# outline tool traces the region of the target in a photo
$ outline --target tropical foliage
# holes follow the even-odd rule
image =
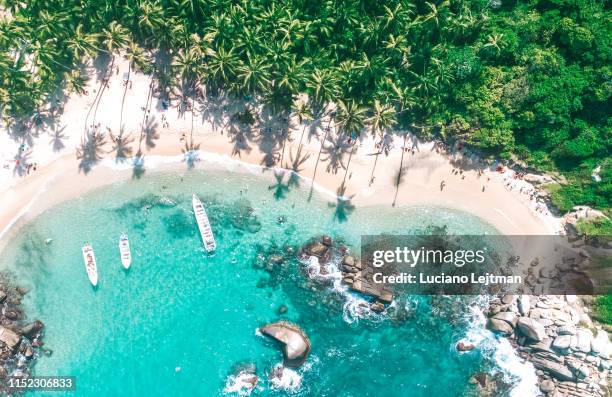
[[[299,113],[317,118],[332,116],[347,135],[369,132],[379,135],[393,125],[423,135],[463,141],[489,155],[518,160],[538,169],[563,172],[569,182],[556,192],[556,201],[566,206],[581,204],[610,208],[612,185],[609,157],[611,143],[610,96],[612,92],[611,15],[605,2],[593,0],[541,0],[519,1],[485,0],[379,1],[345,0],[0,0],[0,84],[0,111],[6,122],[29,116],[43,109],[52,98],[59,98],[57,87],[82,94],[85,81],[84,66],[94,57],[106,57],[111,66],[119,49],[137,70],[153,73],[160,87],[180,86],[187,93],[200,86],[258,99],[279,111],[290,111],[300,93],[308,94],[308,110]],[[590,171],[602,164],[602,182],[592,181]]]

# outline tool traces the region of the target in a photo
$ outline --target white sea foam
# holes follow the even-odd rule
[[[255,374],[243,371],[235,375],[231,375],[226,379],[226,383],[223,392],[226,394],[241,396],[250,396],[253,390],[260,389],[257,385],[257,378]],[[255,384],[253,383],[255,376]]]
[[[369,301],[357,293],[351,292],[347,286],[342,281],[342,273],[339,267],[340,258],[336,258],[330,261],[324,266],[325,272],[322,273],[318,258],[314,256],[303,258],[302,262],[306,267],[309,278],[331,282],[333,291],[342,295],[344,299],[343,314],[343,320],[348,323],[353,323],[361,319],[367,319],[373,321],[381,321],[385,319],[388,311],[396,307],[394,302],[382,312],[378,313],[371,310]]]
[[[515,350],[507,339],[498,337],[490,331],[486,329],[486,318],[482,310],[488,303],[489,297],[485,296],[480,296],[470,308],[470,322],[472,325],[467,331],[464,340],[475,345],[480,349],[489,353],[496,365],[502,372],[504,376],[504,381],[515,384],[510,393],[510,397],[527,397],[539,395],[538,380],[536,375],[534,366],[529,362],[522,359],[517,355]]]
[[[272,375],[270,376],[270,380],[272,389],[281,390],[291,393],[295,393],[299,391],[301,387],[302,383],[302,375],[296,371],[286,367],[279,363],[274,366]]]
[[[494,357],[496,363],[504,372],[506,376],[506,380],[512,380],[512,378],[519,378],[511,392],[511,397],[516,397],[535,396],[540,395],[538,386],[538,381],[535,368],[532,363],[523,360],[517,356],[516,352],[507,339],[501,337],[497,346]]]

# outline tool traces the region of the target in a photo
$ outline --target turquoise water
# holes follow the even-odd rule
[[[40,318],[46,325],[45,347],[53,350],[52,356],[39,358],[34,372],[39,375],[76,375],[78,396],[114,396],[223,395],[226,380],[240,364],[255,363],[261,379],[255,395],[267,396],[286,395],[289,391],[272,388],[265,373],[283,358],[275,345],[255,333],[258,326],[283,318],[297,323],[309,334],[313,353],[298,374],[302,377],[302,386],[291,394],[301,396],[464,396],[472,373],[493,367],[490,350],[481,349],[459,356],[452,347],[465,334],[468,325],[461,315],[451,318],[435,313],[427,299],[415,299],[407,303],[403,320],[365,319],[346,322],[343,296],[308,280],[290,250],[314,236],[328,234],[357,249],[360,235],[385,232],[406,233],[430,224],[448,227],[449,232],[469,234],[495,231],[473,216],[442,209],[373,207],[355,209],[317,192],[308,203],[308,187],[276,185],[273,177],[255,172],[233,172],[215,167],[207,171],[168,171],[148,174],[144,179],[118,183],[53,208],[22,228],[0,257],[0,268],[12,269],[20,283],[31,289],[24,302],[30,318]],[[191,208],[191,193],[195,191],[206,204],[219,246],[214,257],[204,254]],[[96,253],[100,279],[98,289],[91,288],[84,270],[80,249],[84,241],[91,241]],[[122,231],[129,233],[134,258],[130,271],[122,270],[117,245]],[[271,271],[261,268],[270,254],[285,254],[285,264]],[[280,304],[288,306],[287,314],[277,314]]]

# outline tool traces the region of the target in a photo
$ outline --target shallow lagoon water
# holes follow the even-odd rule
[[[447,226],[449,233],[467,234],[496,233],[491,226],[468,214],[443,209],[371,207],[353,209],[350,204],[315,191],[309,202],[309,185],[297,179],[287,185],[288,173],[280,184],[269,174],[261,176],[260,171],[236,172],[214,167],[207,170],[178,171],[150,173],[142,179],[117,183],[50,209],[22,228],[0,256],[0,268],[10,268],[20,284],[30,289],[24,302],[29,318],[41,318],[46,324],[45,347],[53,350],[52,356],[39,358],[34,372],[38,375],[76,375],[77,396],[111,396],[224,395],[226,380],[239,364],[254,363],[262,380],[253,395],[344,396],[461,396],[469,393],[468,380],[475,372],[495,368],[494,348],[483,343],[482,348],[460,356],[453,345],[475,327],[464,318],[450,320],[423,298],[408,300],[405,320],[365,319],[347,323],[342,296],[326,288],[313,289],[303,271],[303,265],[289,255],[283,269],[269,272],[259,266],[270,253],[280,254],[307,241],[310,237],[326,234],[343,241],[356,252],[361,234],[416,232],[427,225]],[[308,333],[313,346],[310,358],[300,370],[301,388],[292,391],[275,389],[266,378],[271,367],[283,359],[277,346],[257,334],[257,327],[281,318],[296,322]],[[197,193],[206,204],[218,244],[218,251],[211,257],[203,251],[191,207],[191,192]],[[92,289],[84,270],[80,249],[85,241],[92,243],[96,253],[100,280],[98,288]],[[129,272],[121,268],[117,246],[120,232],[129,233],[134,261]],[[278,315],[279,305],[287,305],[287,314]]]

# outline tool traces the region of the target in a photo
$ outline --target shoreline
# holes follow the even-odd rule
[[[92,77],[85,96],[71,96],[64,107],[46,128],[7,132],[4,127],[0,131],[0,162],[3,166],[0,170],[0,227],[3,236],[23,211],[36,197],[44,194],[46,209],[57,203],[78,196],[97,187],[114,182],[118,172],[102,165],[116,163],[117,158],[132,158],[140,154],[145,157],[143,178],[147,178],[148,160],[161,157],[161,162],[172,160],[177,163],[190,151],[200,151],[200,157],[250,164],[272,174],[280,168],[293,168],[308,183],[317,169],[315,185],[335,195],[349,198],[354,206],[380,205],[441,207],[470,213],[493,225],[503,235],[536,235],[561,233],[562,219],[550,214],[535,197],[533,185],[513,177],[513,171],[505,169],[503,174],[461,151],[439,153],[433,142],[419,142],[410,134],[405,143],[397,136],[389,141],[389,154],[374,155],[379,151],[370,132],[351,147],[332,127],[318,166],[316,162],[327,119],[305,127],[292,119],[261,118],[255,128],[240,124],[232,119],[246,108],[246,102],[235,98],[218,98],[213,102],[203,102],[197,116],[176,99],[167,106],[158,98],[149,99],[149,76],[136,72],[131,73],[129,89],[123,84],[122,73],[128,69],[127,61],[118,59],[117,72],[112,74],[103,95],[98,98],[96,93],[101,83]],[[340,190],[351,149],[353,151],[344,191]],[[93,166],[74,155],[80,152],[87,159],[103,159]],[[28,174],[26,164],[36,164],[36,170],[23,177],[18,174]],[[89,147],[84,140],[84,126],[88,126]],[[375,181],[370,185],[370,177],[376,161]],[[206,161],[196,161],[193,168],[197,171]],[[92,146],[92,130],[100,141]],[[123,107],[115,100],[126,94]],[[298,145],[304,132],[302,150],[298,154]],[[123,125],[118,126],[120,112],[124,114]],[[90,110],[95,107],[95,119],[88,116]],[[119,141],[113,131],[121,131]]]
[[[135,157],[114,161],[107,159],[98,162],[88,174],[81,173],[75,165],[74,154],[66,154],[52,161],[36,174],[27,177],[0,193],[0,199],[7,202],[0,211],[0,249],[7,243],[5,236],[10,235],[14,228],[24,222],[30,221],[43,212],[57,205],[114,183],[131,181]],[[232,158],[221,151],[206,151],[200,150],[192,152],[201,159],[192,167],[179,168],[181,163],[186,161],[183,153],[172,153],[171,142],[163,142],[169,145],[162,146],[149,155],[145,156],[145,174],[142,178],[152,177],[146,171],[154,173],[170,169],[182,172],[196,172],[206,168],[209,163],[219,166],[227,165],[233,172],[251,172],[258,170],[271,176],[277,173],[294,174],[307,184],[312,183],[312,178],[285,168],[272,168],[263,166],[248,160]],[[397,207],[409,207],[422,206],[460,211],[475,215],[493,226],[503,234],[544,234],[552,229],[541,218],[537,218],[525,207],[523,217],[530,215],[532,223],[518,225],[500,208],[468,207],[470,200],[465,198],[455,201],[446,197],[404,197],[397,195],[402,202]],[[350,190],[343,196],[357,206],[389,205],[389,195],[394,188],[388,184],[378,189],[365,187],[361,184],[361,195]],[[314,184],[314,189],[334,199],[341,196],[332,190],[339,175],[321,173]],[[510,203],[523,205],[508,192],[505,192]],[[401,185],[400,192],[406,188]],[[214,149],[223,149],[222,145]]]

